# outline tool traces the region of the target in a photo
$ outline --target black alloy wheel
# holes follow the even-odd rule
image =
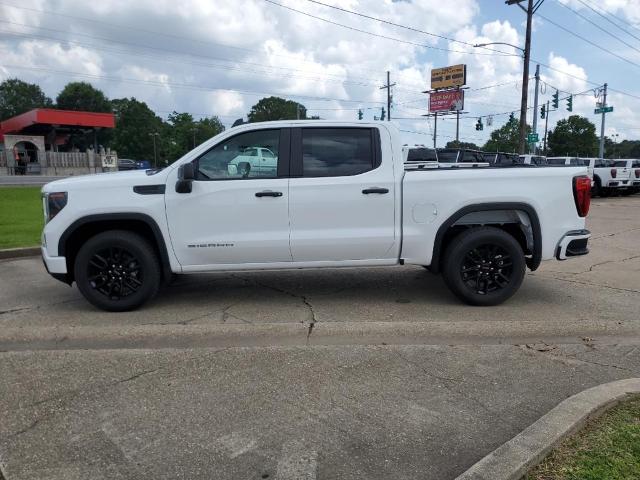
[[[128,311],[137,308],[155,296],[159,289],[162,277],[159,260],[154,247],[143,236],[130,231],[113,230],[100,233],[87,240],[78,252],[74,264],[74,277],[79,290],[88,301],[98,308],[108,311]]]
[[[487,244],[474,248],[467,253],[463,261],[460,272],[464,283],[471,289],[481,295],[486,295],[497,290],[503,289],[509,285],[513,269],[513,265],[512,258],[506,250],[497,245]]]
[[[87,276],[91,287],[111,300],[119,300],[124,297],[131,295],[138,291],[142,285],[144,280],[140,262],[131,252],[123,248],[114,247],[110,247],[102,250],[96,251],[89,261]]]

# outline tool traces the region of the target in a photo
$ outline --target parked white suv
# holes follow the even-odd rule
[[[427,266],[432,272],[442,272],[447,285],[461,300],[474,305],[495,305],[511,297],[523,282],[526,266],[535,271],[543,259],[563,259],[588,253],[587,244],[590,234],[584,227],[590,201],[590,182],[583,168],[438,168],[405,170],[399,130],[389,123],[281,121],[245,124],[218,134],[161,171],[136,171],[74,177],[52,182],[43,187],[46,223],[42,238],[42,255],[47,269],[55,278],[75,284],[90,303],[105,310],[122,311],[138,307],[156,294],[162,282],[177,274],[217,271],[413,265]],[[249,148],[268,148],[278,160],[275,170],[268,176],[251,170],[245,175],[227,167]]]

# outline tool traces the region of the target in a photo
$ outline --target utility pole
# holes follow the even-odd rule
[[[540,78],[539,74],[540,72],[540,66],[539,63],[536,67],[535,76],[535,86],[534,101],[534,105],[533,112],[534,110],[533,121],[533,133],[536,134],[537,132],[537,127],[538,105],[539,82]],[[536,151],[535,144],[534,145],[533,152],[535,155]]]
[[[190,129],[193,135],[193,148],[197,147],[196,146],[196,133],[197,129],[194,127],[193,127]]]
[[[599,158],[604,158],[604,143],[605,121],[606,110],[607,104],[606,105],[607,89],[607,83],[605,83],[603,87],[603,98],[601,106],[602,109],[601,132],[599,148]]]
[[[387,91],[387,120],[390,121],[391,119],[391,87],[395,86],[397,84],[395,83],[391,84],[390,81],[390,73],[391,72],[387,71],[387,84],[379,88],[382,89],[386,89]]]
[[[546,157],[547,149],[547,136],[548,128],[549,108],[549,101],[547,101],[545,116],[545,124],[544,145],[544,154]]]
[[[151,135],[153,140],[154,160],[154,168],[157,168],[157,158],[156,141],[156,137],[160,135],[159,134],[158,132],[152,132],[154,133],[149,133],[150,137]]]
[[[523,7],[520,3],[526,0],[505,0],[507,5],[517,4],[527,15],[526,32],[524,54],[523,76],[521,102],[519,133],[519,153],[524,155],[525,151],[526,123],[526,119],[528,96],[529,64],[530,62],[531,37],[532,25],[532,17],[544,0],[537,0],[534,5],[534,0],[527,0],[527,8]]]
[[[437,120],[438,114],[436,111],[434,114],[434,124],[433,143],[433,148],[436,149],[437,133]]]
[[[459,126],[460,112],[458,109],[456,112],[456,138],[456,144],[459,144]]]

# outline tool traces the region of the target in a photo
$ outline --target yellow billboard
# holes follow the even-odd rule
[[[466,64],[459,64],[451,66],[434,69],[431,72],[431,89],[437,89],[457,87],[462,86],[466,84]]]

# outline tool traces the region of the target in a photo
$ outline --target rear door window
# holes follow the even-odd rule
[[[361,174],[374,169],[374,155],[372,130],[367,128],[302,128],[302,172],[304,177],[316,177],[349,176]]]

